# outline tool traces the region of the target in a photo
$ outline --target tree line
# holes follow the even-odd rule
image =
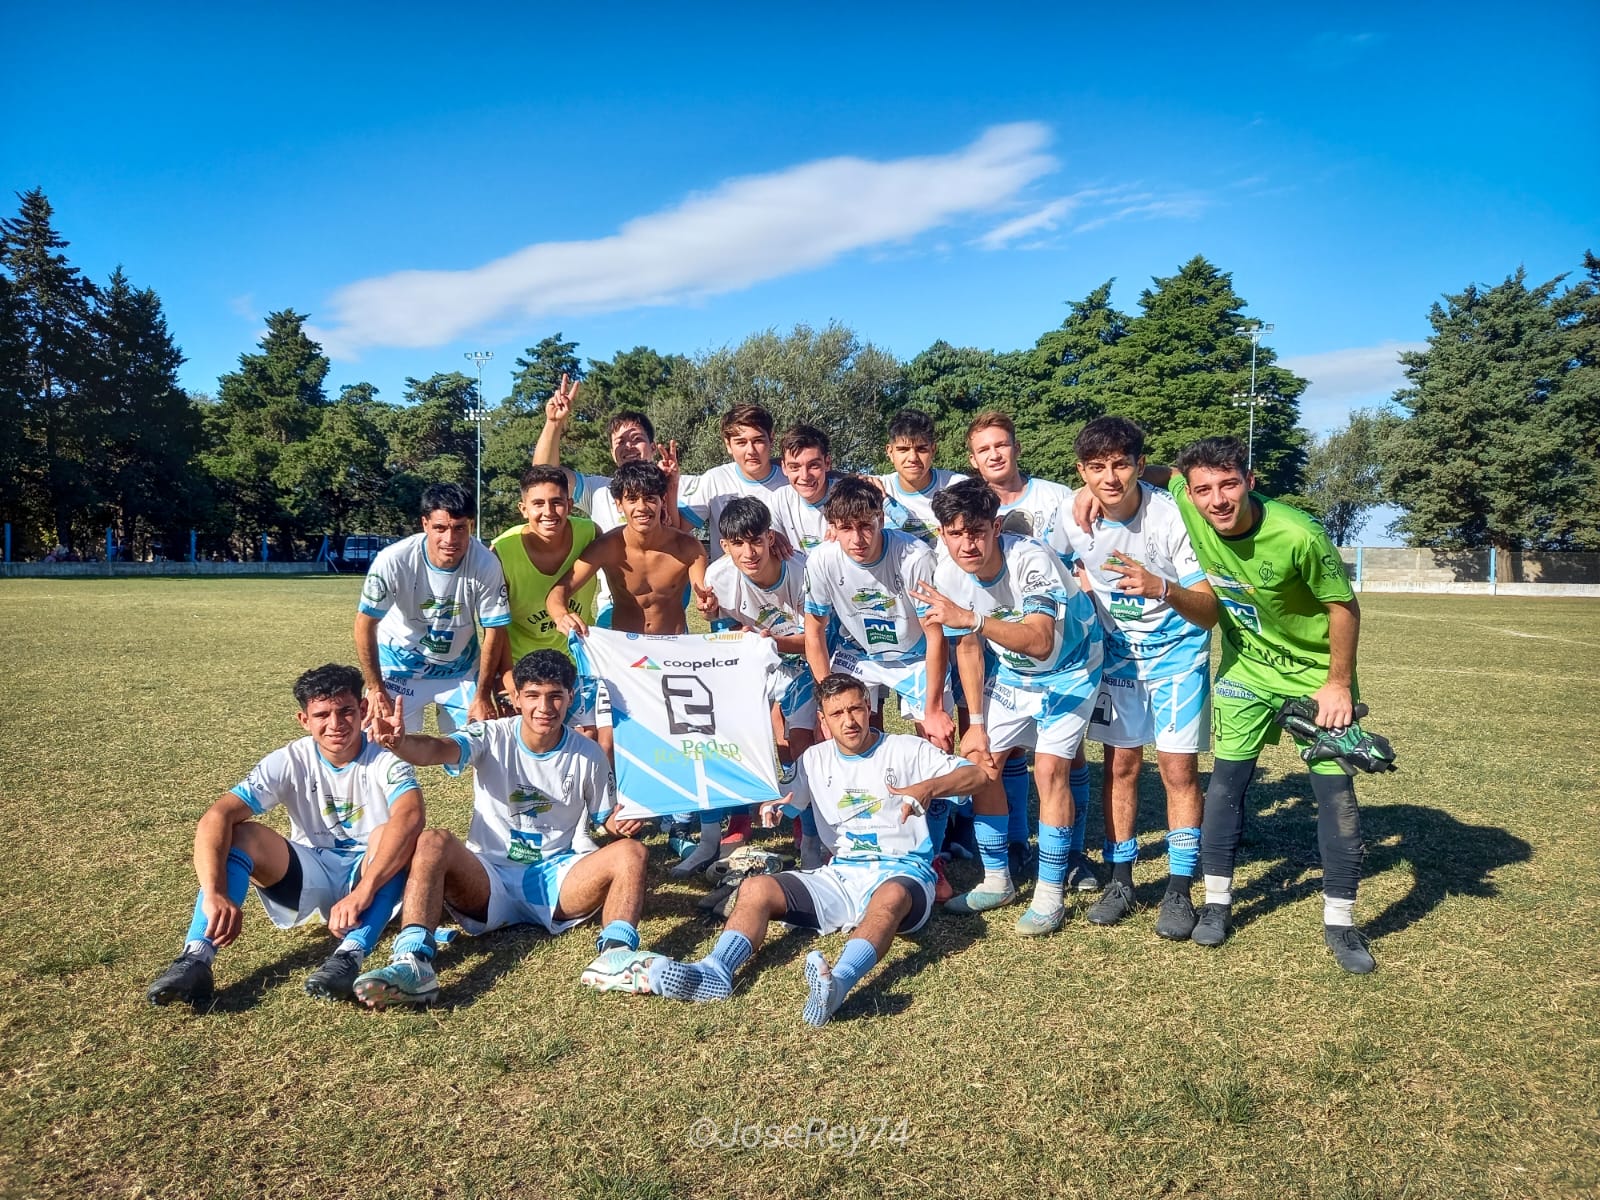
[[[46,196],[34,189],[0,226],[0,516],[12,525],[15,555],[32,556],[58,545],[90,552],[109,525],[132,556],[187,553],[187,530],[198,530],[201,552],[250,557],[264,537],[277,558],[308,556],[327,534],[410,531],[422,487],[443,479],[474,487],[481,410],[484,533],[516,522],[516,483],[540,431],[542,405],[563,373],[584,383],[562,453],[578,471],[609,473],[606,421],[623,408],[648,412],[661,438],[678,440],[684,471],[701,471],[724,459],[716,421],[735,402],[763,403],[781,427],[803,419],[830,432],[838,467],[880,469],[887,417],[907,404],[931,412],[941,429],[940,466],[965,467],[964,428],[976,412],[997,407],[1014,415],[1026,468],[1070,482],[1073,438],[1086,421],[1106,412],[1130,416],[1151,432],[1149,455],[1159,462],[1200,436],[1245,435],[1253,363],[1255,396],[1254,461],[1261,488],[1315,513],[1342,542],[1376,503],[1394,502],[1406,509],[1397,526],[1415,545],[1600,549],[1600,397],[1596,369],[1600,264],[1589,254],[1580,282],[1528,285],[1520,271],[1495,288],[1470,288],[1433,306],[1428,350],[1403,357],[1407,381],[1390,410],[1357,413],[1339,433],[1316,441],[1297,425],[1305,380],[1279,365],[1226,273],[1199,255],[1142,291],[1134,314],[1112,307],[1110,280],[1068,305],[1065,319],[1024,349],[997,352],[936,343],[904,363],[841,325],[758,331],[737,344],[689,356],[642,347],[587,361],[556,332],[518,357],[510,393],[486,405],[472,376],[455,371],[408,379],[397,404],[364,382],[327,393],[328,360],[293,308],[270,313],[262,339],[208,395],[184,393],[177,380],[183,357],[152,289],[136,287],[119,268],[103,285],[88,281],[68,260]]]

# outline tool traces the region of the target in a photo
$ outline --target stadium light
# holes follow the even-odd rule
[[[1249,337],[1251,342],[1251,369],[1249,391],[1242,399],[1239,393],[1233,393],[1234,407],[1249,407],[1249,431],[1247,445],[1247,471],[1253,471],[1253,440],[1256,409],[1279,398],[1273,395],[1266,395],[1257,400],[1256,393],[1257,363],[1257,348],[1263,334],[1272,332],[1275,328],[1274,324],[1256,321],[1235,328],[1234,334]]]
[[[467,412],[466,417],[475,423],[476,445],[476,475],[475,498],[476,505],[475,534],[482,542],[481,527],[481,514],[482,478],[481,474],[482,424],[491,417],[491,413],[483,405],[483,371],[484,363],[494,358],[493,351],[464,352],[464,357],[475,364],[477,372],[476,406]]]

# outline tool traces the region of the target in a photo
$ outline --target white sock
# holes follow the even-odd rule
[[[1233,880],[1231,876],[1215,876],[1207,874],[1204,878],[1205,888],[1205,903],[1231,905]]]
[[[216,953],[215,946],[209,941],[202,938],[186,942],[184,949],[185,953],[209,963],[213,961]]]
[[[997,869],[986,867],[983,882],[979,890],[987,893],[992,892],[1006,892],[1011,890],[1013,886],[1009,871],[1009,866],[1005,865]]]
[[[1030,906],[1033,911],[1043,914],[1053,913],[1063,907],[1064,884],[1060,883],[1047,883],[1042,880],[1036,883],[1033,898]]]
[[[1331,897],[1324,894],[1324,924],[1330,926],[1350,926],[1354,924],[1353,913],[1355,902],[1354,898],[1348,899],[1339,899]]]
[[[355,938],[347,937],[341,941],[335,952],[354,951],[363,962],[367,954],[365,949]]]

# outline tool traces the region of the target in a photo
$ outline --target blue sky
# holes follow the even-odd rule
[[[938,340],[1006,350],[1027,345],[1064,316],[1063,303],[1116,276],[1115,302],[1132,310],[1143,287],[1199,252],[1232,274],[1250,316],[1277,326],[1265,342],[1311,381],[1302,422],[1319,431],[1396,386],[1395,351],[1425,338],[1427,308],[1443,292],[1499,280],[1522,264],[1538,280],[1576,269],[1586,248],[1600,249],[1600,96],[1586,52],[1600,28],[1593,4],[1329,6],[1319,13],[1208,6],[865,6],[590,6],[546,13],[528,5],[27,5],[9,15],[0,173],[9,191],[44,187],[76,264],[102,280],[116,264],[161,295],[193,390],[209,391],[259,335],[263,313],[288,306],[309,314],[335,357],[329,388],[366,379],[398,401],[405,377],[465,368],[464,350],[493,350],[485,391],[497,400],[523,347],[558,329],[594,358],[639,345],[693,354],[761,329],[837,320],[903,358]]]

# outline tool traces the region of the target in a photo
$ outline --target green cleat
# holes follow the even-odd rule
[[[1047,936],[1059,930],[1063,924],[1066,916],[1065,906],[1056,908],[1053,913],[1041,913],[1030,907],[1018,918],[1015,927],[1018,934],[1029,937]]]
[[[650,994],[648,975],[650,965],[657,956],[654,952],[615,947],[600,954],[580,975],[580,983],[601,992],[618,991],[634,994]]]
[[[354,982],[354,992],[357,999],[368,1006],[380,1010],[393,1003],[427,1007],[437,1000],[439,988],[436,974],[431,962],[413,954],[403,954],[384,967],[364,973]]]
[[[1005,906],[1013,902],[1017,895],[1015,887],[1010,885],[1005,891],[983,891],[975,889],[957,896],[947,902],[944,907],[947,912],[958,915],[970,915]]]

